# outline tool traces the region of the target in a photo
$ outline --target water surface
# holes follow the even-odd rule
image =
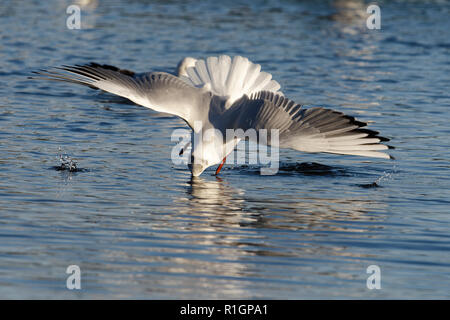
[[[82,8],[82,30],[69,30],[66,26],[68,1],[7,1],[0,4],[0,232],[0,298],[252,298],[302,299],[315,298],[449,298],[450,273],[449,198],[449,142],[450,6],[448,2],[379,2],[382,12],[381,30],[368,30],[365,23],[367,2],[359,1],[256,1],[246,5],[231,1],[219,6],[216,2],[102,1]],[[152,70],[172,70],[183,56],[204,57],[220,54],[243,55],[262,65],[281,85],[285,95],[300,103],[337,109],[369,123],[370,127],[392,139],[394,161],[344,156],[308,154],[285,150],[280,153],[281,169],[276,176],[260,176],[258,166],[225,165],[220,178],[213,176],[215,166],[208,169],[200,178],[192,179],[186,166],[174,166],[170,161],[171,148],[177,144],[170,139],[173,129],[187,128],[180,119],[140,107],[104,93],[66,84],[31,80],[27,78],[34,69],[95,61],[141,72]],[[82,290],[66,290],[66,267],[76,263],[82,270]],[[380,290],[368,290],[366,284],[368,265],[379,265],[382,274]],[[77,162],[78,172],[55,170],[61,153]]]

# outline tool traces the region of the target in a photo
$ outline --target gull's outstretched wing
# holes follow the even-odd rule
[[[137,75],[130,71],[106,65],[101,65],[94,63],[85,65],[65,66],[34,72],[42,77],[42,79],[75,83],[103,90],[126,98],[139,105],[150,108],[156,111],[172,114],[181,117],[192,127],[195,120],[203,118],[205,112],[205,108],[209,107],[211,96],[200,89],[194,87],[175,76],[164,72],[153,72]]]
[[[288,148],[306,152],[321,152],[384,158],[393,158],[382,151],[391,148],[379,142],[390,140],[379,136],[377,132],[363,128],[366,124],[342,113],[328,109],[315,107],[304,110],[299,104],[272,92],[262,91],[248,97],[246,96],[237,101],[222,115],[226,119],[221,130],[241,128],[245,131],[249,129],[267,129],[269,135],[271,129],[279,129],[279,147]],[[272,141],[268,137],[267,145]]]

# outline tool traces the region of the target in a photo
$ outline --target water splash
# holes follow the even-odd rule
[[[361,184],[358,186],[365,188],[374,188],[381,187],[380,183],[383,181],[387,181],[395,179],[394,178],[394,174],[398,173],[397,172],[397,167],[398,166],[394,165],[391,171],[384,171],[382,175],[379,177],[373,182],[369,184]]]
[[[83,170],[77,167],[77,162],[73,159],[67,154],[63,153],[61,147],[59,147],[59,153],[57,157],[60,163],[61,164],[57,166],[53,166],[52,169],[59,171],[76,172],[83,171]]]
[[[376,179],[374,183],[376,183],[378,184],[383,181],[386,180],[386,181],[393,180],[393,176],[396,172],[397,174],[397,168],[395,164],[390,172],[383,172],[383,173],[380,177]]]

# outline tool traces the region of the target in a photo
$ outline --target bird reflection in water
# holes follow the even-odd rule
[[[230,183],[217,177],[213,180],[194,177],[187,184],[186,192],[188,197],[179,199],[189,204],[180,208],[182,214],[189,216],[193,219],[191,227],[196,230],[221,231],[240,230],[245,227],[251,227],[250,231],[257,231],[262,229],[291,230],[316,230],[337,231],[348,228],[343,221],[366,221],[372,223],[378,219],[384,220],[384,214],[378,216],[373,213],[385,212],[387,206],[383,200],[383,196],[379,193],[353,193],[348,195],[344,193],[337,193],[328,188],[313,191],[306,188],[292,192],[291,186],[275,187],[258,185],[247,191],[241,188],[232,187]],[[336,177],[336,175],[346,177],[348,173],[339,169],[333,170],[326,165],[322,174],[317,172],[321,167],[316,165],[312,166],[314,173],[308,173],[309,166],[301,166],[302,170],[297,172],[305,176],[311,175]],[[349,231],[358,232],[367,231],[362,223],[359,228],[352,226]],[[286,175],[286,183],[292,182]],[[289,171],[289,175],[295,175]]]
[[[233,187],[228,183],[219,177],[217,175],[214,180],[209,180],[197,177],[192,177],[188,184],[186,192],[188,196],[190,209],[193,214],[197,213],[210,214],[214,216],[218,214],[222,214],[229,217],[235,215],[241,215],[243,211],[244,196],[245,194],[243,190]]]
[[[322,272],[331,277],[346,278],[347,274],[329,268],[326,262],[337,257],[353,263],[370,259],[370,245],[377,238],[387,216],[384,188],[366,189],[355,186],[341,189],[332,184],[348,178],[346,171],[339,173],[341,168],[313,165],[295,166],[283,163],[282,167],[295,168],[294,172],[274,178],[258,177],[242,168],[236,174],[230,173],[223,179],[213,176],[194,177],[180,182],[174,201],[176,212],[154,222],[153,228],[160,229],[158,236],[165,240],[157,249],[163,253],[164,265],[159,270],[165,273],[179,275],[175,277],[164,277],[164,284],[180,288],[194,288],[192,292],[186,289],[186,294],[194,294],[198,288],[211,293],[211,299],[237,296],[243,297],[250,296],[248,282],[265,283],[262,277],[266,268],[279,275],[275,278],[285,281],[287,277],[300,283]],[[356,240],[362,247],[366,242],[368,249],[355,251],[348,243]],[[309,268],[310,260],[324,260],[321,268]],[[161,257],[144,258],[146,262],[160,261]],[[268,287],[280,285],[275,281],[264,285]],[[308,175],[308,168],[316,173]],[[285,267],[288,258],[289,267]],[[310,185],[311,179],[316,181]],[[250,177],[253,181],[247,182]]]

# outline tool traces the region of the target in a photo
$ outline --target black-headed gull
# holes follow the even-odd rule
[[[80,84],[99,89],[124,97],[139,105],[158,111],[178,116],[184,120],[192,130],[192,143],[196,134],[206,132],[210,129],[221,134],[201,134],[199,143],[193,143],[189,167],[193,176],[198,176],[208,167],[219,164],[215,174],[218,174],[226,158],[234,149],[240,139],[235,137],[227,139],[226,129],[259,130],[278,130],[277,146],[307,152],[318,152],[384,158],[393,158],[381,151],[390,148],[380,142],[390,140],[379,136],[378,132],[363,128],[366,124],[340,112],[319,107],[305,108],[282,95],[279,83],[272,79],[272,75],[261,71],[261,66],[241,56],[230,57],[225,55],[204,59],[184,58],[178,65],[176,73],[152,72],[139,74],[107,65],[92,63],[84,65],[65,66],[34,72],[50,80],[62,81]],[[257,141],[271,145],[271,139]]]

